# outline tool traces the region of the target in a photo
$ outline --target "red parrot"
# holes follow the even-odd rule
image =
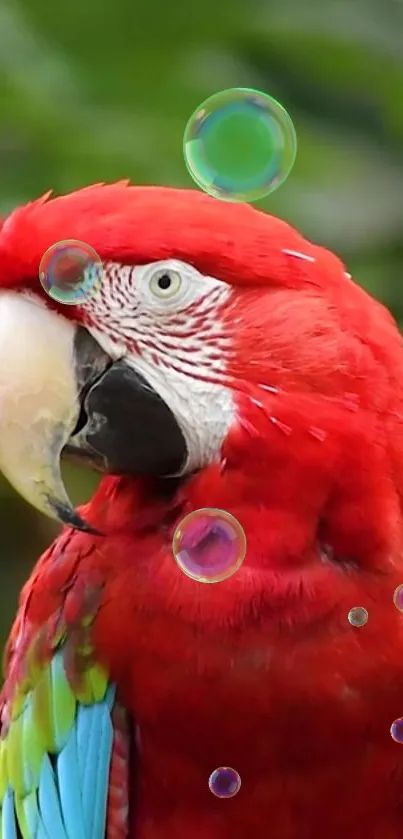
[[[306,240],[288,224],[245,205],[223,203],[196,191],[121,184],[92,186],[61,197],[46,196],[14,211],[3,223],[0,234],[0,469],[28,501],[65,524],[62,534],[39,561],[24,588],[5,656],[0,755],[1,839],[398,839],[403,835],[403,748],[389,736],[392,722],[403,715],[403,616],[393,603],[395,589],[403,582],[403,347],[392,315],[352,281],[338,257]],[[204,508],[223,510],[235,516],[246,533],[245,561],[231,577],[208,586],[184,574],[171,550],[174,533],[186,514]],[[94,247],[105,265],[102,285],[78,306],[58,304],[45,293],[37,277],[41,258],[50,245],[70,238]],[[63,488],[59,459],[71,457],[105,474],[91,502],[76,512]],[[209,790],[209,775],[223,765],[233,767],[242,779],[239,792],[226,801]],[[356,606],[368,610],[366,626],[352,626],[347,617]]]

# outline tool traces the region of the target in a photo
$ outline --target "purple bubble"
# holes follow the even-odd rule
[[[392,724],[390,729],[390,733],[394,741],[400,744],[403,744],[403,718],[397,718]]]
[[[243,529],[237,520],[230,514],[222,510],[216,509],[203,508],[195,511],[184,518],[178,526],[175,532],[173,542],[173,554],[181,570],[188,576],[200,582],[212,583],[225,580],[237,571],[244,559],[246,550],[246,541]]]
[[[401,584],[394,590],[393,601],[395,606],[399,611],[403,612],[403,584]]]
[[[219,767],[209,776],[209,787],[211,792],[218,798],[231,798],[239,792],[241,785],[241,779],[237,771],[230,767]]]

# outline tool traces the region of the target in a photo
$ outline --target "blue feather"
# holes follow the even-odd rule
[[[38,793],[39,807],[44,828],[52,839],[67,839],[67,836],[61,814],[59,798],[55,777],[49,756],[46,754],[42,762]],[[3,839],[9,839],[7,833]]]
[[[109,710],[105,702],[95,707],[80,707],[77,723],[79,728],[81,724],[87,726],[87,718],[91,715],[91,729],[88,739],[88,745],[82,790],[83,800],[85,804],[84,818],[88,833],[88,837],[103,837],[106,813],[109,777],[109,769],[113,738],[113,730]]]
[[[48,834],[46,830],[42,821],[43,820],[40,820],[38,826],[38,830],[36,835],[36,839],[53,839],[53,837]]]
[[[19,839],[19,830],[17,834],[17,827],[16,816],[14,806],[14,795],[10,789],[8,789],[4,797],[2,804],[2,833],[3,839]]]
[[[110,686],[102,703],[95,706],[79,706],[76,723],[77,752],[83,807],[83,816],[86,829],[89,839],[103,837],[105,830],[110,761],[112,751],[113,731],[110,714],[114,701],[116,691],[114,686]]]
[[[89,839],[86,834],[83,815],[82,802],[80,786],[80,780],[75,730],[77,723],[76,723],[65,746],[57,757],[56,764],[56,771],[58,783],[61,809],[68,839]],[[96,706],[90,706],[92,711]],[[98,839],[97,836],[92,839]]]
[[[114,696],[114,689],[108,691],[103,701],[90,706],[78,705],[75,724],[68,741],[57,758],[57,776],[59,788],[61,809],[68,839],[104,839],[105,834],[110,762],[113,744],[113,728],[111,718],[111,712]]]
[[[113,746],[113,726],[111,714],[115,696],[115,686],[109,686],[103,700],[91,705],[77,703],[75,719],[67,738],[61,727],[57,732],[58,754],[51,758],[48,754],[44,754],[39,771],[30,764],[31,744],[35,729],[32,720],[32,710],[29,701],[23,712],[25,716],[20,745],[25,786],[29,790],[18,803],[18,813],[27,839],[50,839],[105,839],[110,766]],[[22,833],[18,823],[14,789],[9,787],[1,803],[0,839],[21,839]],[[57,677],[57,664],[54,664],[53,675]]]
[[[109,685],[109,686],[106,693],[104,701],[108,708],[111,713],[114,703],[116,695],[116,686],[114,685]]]
[[[77,713],[76,730],[76,736],[77,758],[79,770],[79,782],[81,790],[82,803],[83,807],[83,815],[86,833],[89,833],[91,820],[90,813],[94,799],[94,791],[89,788],[88,776],[90,775],[89,771],[91,767],[91,757],[95,743],[94,732],[95,715],[92,712],[92,707],[86,708],[80,706]],[[86,709],[90,713],[85,713]]]
[[[93,813],[92,834],[88,834],[97,837],[104,837],[104,832],[106,821],[108,797],[109,781],[110,760],[113,744],[113,728],[109,712],[105,709],[104,717],[98,745],[98,753],[97,762],[95,767],[96,787],[94,800]]]

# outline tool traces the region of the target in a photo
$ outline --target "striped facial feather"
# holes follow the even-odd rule
[[[220,315],[232,296],[231,287],[218,279],[200,274],[193,266],[178,260],[170,259],[144,265],[134,266],[105,263],[103,281],[98,291],[82,306],[84,323],[93,336],[112,358],[124,358],[153,388],[172,410],[187,442],[189,456],[185,471],[190,471],[220,459],[221,447],[235,416],[231,390],[226,373],[231,353],[231,337],[225,333]],[[168,288],[160,288],[161,280]]]

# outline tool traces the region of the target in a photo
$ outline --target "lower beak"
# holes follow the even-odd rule
[[[60,463],[62,455],[80,461],[103,473],[166,476],[180,473],[185,464],[187,453],[184,437],[170,409],[141,376],[124,360],[113,361],[85,329],[78,327],[32,300],[19,295],[2,293],[0,300],[0,470],[23,497],[41,512],[74,528],[94,532],[74,508],[66,493],[61,476]]]

